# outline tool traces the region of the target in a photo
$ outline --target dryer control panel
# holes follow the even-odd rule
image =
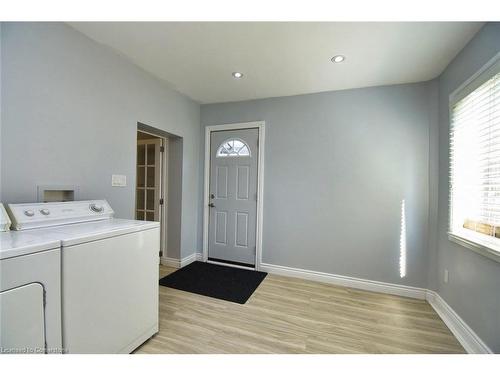
[[[3,205],[0,202],[0,232],[8,231],[10,230],[11,222],[11,221]]]
[[[14,230],[20,230],[40,228],[58,225],[74,224],[91,221],[110,219],[114,214],[114,212],[106,200],[94,200],[90,201],[81,201],[61,202],[39,203],[15,204],[7,204],[7,210],[12,220]]]

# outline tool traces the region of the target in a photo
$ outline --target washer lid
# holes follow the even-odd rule
[[[6,232],[0,233],[0,259],[4,259],[24,255],[60,248],[60,241],[55,236],[39,231],[30,231],[30,233],[10,231]]]
[[[0,232],[10,231],[8,230],[10,230],[11,222],[11,221],[3,205],[0,202]]]
[[[52,235],[57,235],[61,242],[62,246],[70,246],[78,244],[117,236],[160,227],[159,222],[154,222],[120,219],[114,219],[113,219],[77,224],[61,226],[53,228],[50,231]]]

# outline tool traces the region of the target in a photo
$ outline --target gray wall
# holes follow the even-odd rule
[[[360,89],[223,104],[202,105],[201,120],[203,126],[217,124],[266,120],[266,130],[263,255],[263,262],[268,263],[420,287],[427,287],[428,211],[429,189],[429,163],[430,95],[435,94],[436,85],[432,83],[416,84]],[[407,276],[402,280],[399,275],[400,209],[402,199],[406,200],[407,216]]]
[[[168,87],[106,47],[98,44],[63,23],[4,23],[1,32],[2,113],[1,154],[2,198],[3,202],[28,202],[37,200],[36,187],[40,184],[79,185],[81,199],[106,198],[115,210],[117,217],[130,218],[134,216],[136,137],[137,121],[158,128],[183,138],[182,224],[181,255],[186,256],[198,249],[198,198],[200,193],[199,148],[199,105]],[[127,188],[111,187],[111,174],[123,174],[127,176]]]
[[[4,23],[0,22],[0,202],[2,202],[2,181],[1,177],[2,177],[1,171],[2,157],[2,103],[1,91],[2,83],[2,34],[3,24]]]
[[[431,250],[435,252],[436,266],[436,278],[434,287],[445,300],[485,342],[494,352],[500,352],[500,264],[463,247],[449,241],[447,237],[448,215],[449,127],[449,95],[465,81],[481,68],[487,61],[500,51],[500,23],[489,23],[478,33],[460,53],[439,78],[439,207],[437,244],[432,245]],[[449,284],[444,284],[443,279],[444,269],[449,269]]]
[[[181,217],[182,209],[182,201],[174,198],[181,195],[182,185],[177,182],[182,180],[182,160],[183,144],[183,138],[169,137],[168,160],[168,216],[167,220],[169,229],[167,235],[168,247],[168,256],[172,258],[181,259],[181,247],[180,238],[177,236],[172,236],[172,233],[179,233],[182,229]],[[200,232],[202,227],[198,227]],[[196,237],[196,232],[192,234]]]
[[[428,98],[429,102],[429,155],[429,206],[428,208],[429,220],[428,253],[427,262],[427,288],[435,290],[437,274],[437,252],[435,251],[438,233],[438,195],[439,173],[439,165],[438,161],[439,155],[439,81],[436,79],[429,84],[432,85]]]

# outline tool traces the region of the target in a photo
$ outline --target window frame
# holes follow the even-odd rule
[[[449,178],[448,185],[448,224],[447,229],[448,239],[453,242],[500,263],[500,239],[476,232],[465,228],[459,232],[453,231],[452,224],[453,207],[452,194],[452,177],[450,173],[452,160],[451,155],[451,142],[453,110],[453,106],[478,88],[494,76],[500,72],[500,51],[493,57],[486,64],[454,91],[449,95],[449,127],[448,150],[448,174]]]

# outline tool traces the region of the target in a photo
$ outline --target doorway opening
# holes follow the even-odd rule
[[[136,186],[135,220],[154,221],[160,222],[161,241],[160,242],[160,256],[161,258],[166,250],[167,236],[167,210],[165,197],[168,195],[168,138],[141,130],[137,130]]]

